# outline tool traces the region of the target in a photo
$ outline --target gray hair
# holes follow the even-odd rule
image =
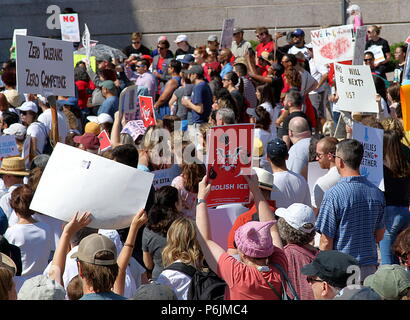
[[[359,170],[360,165],[363,157],[364,151],[363,145],[358,141],[354,139],[346,139],[339,142],[336,146],[336,153],[344,162],[348,167],[354,170]]]
[[[236,123],[236,119],[235,114],[233,110],[229,108],[222,108],[217,111],[217,115],[219,115],[224,123],[227,124],[234,124]]]
[[[292,243],[290,244],[295,244],[301,246],[305,245],[309,243],[314,239],[316,232],[316,230],[311,231],[310,233],[306,233],[302,231],[298,230],[297,230],[288,224],[284,218],[280,217],[278,220],[278,228],[280,236],[287,244]]]
[[[301,107],[303,102],[303,98],[301,94],[298,90],[290,89],[286,95],[286,100],[294,106],[297,107]]]

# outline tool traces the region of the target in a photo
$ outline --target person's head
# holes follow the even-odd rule
[[[251,123],[255,123],[255,128],[259,128],[266,131],[270,131],[270,126],[272,122],[269,112],[263,107],[262,106],[258,106],[255,108],[247,108],[246,112],[250,117],[250,121]]]
[[[175,220],[168,229],[167,236],[167,243],[162,252],[162,257],[163,265],[165,268],[177,260],[179,260],[184,263],[193,265],[198,269],[202,269],[204,257],[197,239],[197,234],[195,222],[187,217],[182,217]]]
[[[1,129],[5,129],[9,128],[12,124],[15,124],[19,122],[19,117],[15,112],[5,111],[3,111],[1,117],[1,122],[2,124]]]
[[[373,53],[369,51],[367,51],[364,55],[364,60],[363,60],[365,65],[369,65],[371,67],[369,68],[374,68],[374,64],[375,58]]]
[[[186,191],[193,193],[198,193],[198,185],[199,183],[206,174],[206,169],[204,165],[200,163],[192,162],[194,163],[189,163],[183,162],[182,165],[181,172],[183,179],[183,184]]]
[[[335,163],[339,173],[341,174],[347,170],[354,171],[359,174],[360,165],[363,157],[364,151],[363,145],[358,141],[354,139],[346,139],[339,142],[336,147],[335,159]]]
[[[336,146],[339,142],[336,138],[332,137],[325,137],[318,141],[318,142],[316,146],[316,158],[319,163],[320,167],[323,169],[329,169],[332,167],[331,166],[335,165],[335,160]]]
[[[267,148],[267,152],[268,158],[273,166],[278,167],[286,167],[286,161],[288,157],[288,149],[286,143],[282,140],[278,138],[275,138],[268,143]]]
[[[200,47],[195,48],[194,52],[193,56],[194,54],[195,63],[200,64],[205,63],[208,57],[208,54],[206,48],[207,47],[202,46]]]
[[[305,32],[301,29],[296,29],[291,33],[292,41],[297,47],[300,47],[304,45]]]
[[[235,29],[234,27],[233,34],[233,40],[237,42],[238,43],[240,43],[243,39],[244,32],[243,31],[241,28],[236,27]]]
[[[305,118],[301,117],[295,117],[290,120],[289,125],[288,131],[289,137],[294,144],[298,141],[302,139],[307,138],[311,136],[311,132],[310,130],[308,121]]]
[[[269,33],[268,29],[265,27],[258,27],[257,29],[256,27],[255,33],[258,40],[262,43],[266,43],[272,40],[272,38],[270,34]]]
[[[11,194],[10,205],[12,209],[16,212],[17,216],[26,219],[30,218],[34,212],[29,208],[33,197],[34,193],[30,186],[26,185],[22,185],[13,190]]]
[[[391,175],[395,178],[402,178],[408,176],[410,173],[410,166],[409,162],[404,154],[402,150],[402,146],[401,141],[403,137],[402,133],[395,130],[384,130],[383,147],[383,156],[384,164],[389,170]]]
[[[157,47],[159,54],[163,57],[165,57],[170,46],[170,42],[169,44],[168,40],[160,40],[157,45]]]
[[[233,110],[229,108],[224,107],[219,109],[218,109],[216,113],[216,125],[218,126],[222,125],[235,124],[236,122],[236,118],[235,114]]]
[[[403,298],[407,301],[410,297],[410,275],[405,268],[399,265],[392,264],[394,265],[383,265],[379,266],[378,270],[373,274],[368,276],[364,281],[364,285],[371,288],[382,297],[383,300],[402,300]]]
[[[39,167],[34,167],[30,172],[30,174],[28,178],[28,182],[27,185],[35,192],[40,181],[44,169],[43,169]]]
[[[238,83],[239,82],[239,78],[237,74],[236,73],[231,71],[232,72],[227,72],[222,79],[223,87],[228,89],[231,88],[235,87]]]
[[[382,27],[382,26],[373,25],[368,27],[367,32],[368,39],[371,40],[377,41],[379,38]]]
[[[16,73],[13,71],[5,71],[1,76],[1,78],[3,82],[6,86],[7,87],[11,88],[15,88],[17,83],[16,82]]]
[[[30,101],[26,101],[28,102],[24,102],[21,106],[17,108],[20,112],[20,118],[22,123],[26,126],[28,126],[35,121],[38,115],[38,111],[39,111],[37,106],[34,102]]]
[[[16,184],[22,184],[24,177],[29,175],[29,171],[25,170],[25,162],[23,158],[19,157],[6,157],[8,158],[3,158],[0,169],[0,177],[2,178],[5,185],[8,188]]]
[[[127,165],[134,168],[137,168],[138,166],[139,157],[137,148],[132,144],[124,144],[115,147],[112,152],[113,160],[120,163]]]
[[[392,251],[395,255],[395,256],[399,258],[401,265],[402,265],[406,267],[410,267],[410,227],[407,227],[407,228],[400,232],[397,237],[392,247]]]
[[[85,69],[81,67],[76,67],[74,70],[74,80],[77,81],[83,81],[88,82],[90,79]]]
[[[297,64],[297,59],[295,55],[291,54],[286,54],[282,56],[281,63],[285,69],[285,70],[291,68],[291,67],[295,67]]]
[[[217,50],[219,47],[218,37],[215,35],[210,35],[207,40],[208,46],[209,49],[212,50]]]
[[[201,80],[204,79],[204,75],[202,66],[198,65],[193,65],[186,71],[189,76],[191,83],[195,83],[197,80]]]
[[[352,15],[350,16],[355,15],[359,15],[361,14],[361,10],[359,6],[356,4],[351,4],[353,5],[349,5],[349,6],[346,10],[347,14]]]
[[[398,83],[394,83],[387,88],[387,96],[389,104],[396,103],[400,103],[400,84]]]
[[[286,208],[279,208],[275,211],[275,215],[279,217],[278,222],[278,228],[281,238],[288,244],[295,244],[299,246],[303,246],[308,244],[313,241],[316,233],[315,227],[316,217],[313,211],[310,207],[300,203],[295,203]]]
[[[168,65],[168,73],[172,75],[175,74],[175,75],[179,75],[182,69],[182,65],[181,62],[175,59],[174,59],[170,61]]]
[[[290,90],[286,93],[284,101],[284,107],[289,110],[290,108],[299,110],[302,108],[303,98],[299,90]]]
[[[142,35],[142,33],[138,32],[133,32],[131,35],[131,43],[133,48],[138,49],[141,47]]]
[[[395,49],[394,53],[394,57],[399,63],[403,63],[405,61],[407,50],[407,45],[400,45]]]
[[[246,65],[247,64],[241,63],[235,63],[235,65],[233,67],[235,73],[240,77],[246,76],[248,73],[248,69]]]
[[[107,97],[114,96],[116,95],[117,91],[116,87],[113,81],[111,80],[106,80],[102,82],[101,87],[102,88],[101,91],[103,96],[107,98]]]
[[[8,101],[6,96],[2,93],[0,93],[0,111],[2,112],[6,112],[10,106],[9,102]]]
[[[145,59],[138,59],[136,63],[135,62],[135,67],[138,74],[143,74],[147,72],[150,65],[150,63]]]
[[[83,285],[80,277],[78,276],[80,275],[76,275],[70,280],[67,286],[67,295],[69,300],[79,300],[83,295]]]
[[[86,285],[92,288],[93,291],[97,293],[104,292],[110,292],[113,285],[118,274],[117,255],[117,250],[114,242],[105,236],[95,233],[94,233],[82,239],[79,245],[78,251],[70,257],[77,259],[77,263],[79,275],[83,282],[83,287]]]
[[[230,61],[232,57],[232,53],[230,49],[229,48],[226,48],[222,49],[218,57],[218,61],[224,65]]]
[[[387,91],[385,81],[380,77],[376,75],[373,75],[373,80],[375,85],[376,93],[379,95],[387,102]]]
[[[176,43],[177,47],[182,49],[186,49],[187,46],[189,46],[188,40],[188,36],[184,34],[179,34],[174,42]]]
[[[0,253],[0,300],[17,300],[17,296],[15,284],[12,278],[16,275],[17,269],[16,265],[14,262],[9,256],[3,253]]]
[[[334,298],[340,290],[348,284],[347,281],[351,274],[351,267],[360,265],[356,259],[349,255],[335,250],[329,250],[327,251],[320,251],[313,262],[302,267],[301,272],[303,275],[307,276],[307,280],[311,286],[316,301],[317,300],[329,300]]]
[[[100,143],[98,137],[97,137],[92,133],[86,133],[80,136],[75,136],[73,139],[74,142],[78,144],[78,148],[82,150],[87,151],[91,153],[97,153],[100,146]]]
[[[65,300],[66,293],[64,287],[59,283],[49,278],[45,275],[37,275],[37,276],[27,279],[23,284],[18,293],[18,300]]]

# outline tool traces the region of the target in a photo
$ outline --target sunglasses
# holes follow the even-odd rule
[[[264,35],[266,34],[264,33],[260,34],[257,34],[256,37],[258,37],[258,38],[263,36]]]
[[[133,44],[140,44],[142,42],[136,41],[132,41]]]
[[[369,58],[371,59],[364,59],[364,62],[374,61],[372,60],[374,59]]]
[[[325,282],[324,280],[316,279],[309,277],[308,276],[307,281],[309,284],[312,284],[316,282]]]
[[[166,49],[167,48],[158,46],[157,48],[160,50]]]

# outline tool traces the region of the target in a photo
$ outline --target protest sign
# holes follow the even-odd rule
[[[74,84],[73,57],[73,48],[71,43],[65,41],[34,37],[16,35],[17,53],[17,89],[19,93],[46,94],[69,96],[75,96]]]
[[[408,45],[406,55],[406,61],[404,71],[403,69],[402,85],[405,85],[410,83],[410,45]]]
[[[126,122],[139,119],[140,115],[138,95],[138,85],[135,85],[124,88],[122,91],[119,98],[119,113],[120,119],[124,113],[124,115]]]
[[[100,145],[99,149],[100,149],[101,152],[103,152],[111,148],[111,142],[107,133],[106,130],[103,130],[98,136],[99,141]]]
[[[365,65],[355,66],[335,63],[335,79],[339,97],[339,99],[337,103],[338,109],[345,111],[356,112],[361,112],[378,113],[378,105],[376,101],[376,91],[371,71],[369,66]]]
[[[181,171],[180,167],[177,165],[173,165],[171,168],[153,171],[152,173],[154,174],[153,185],[156,190],[163,186],[170,186],[174,178],[180,175]]]
[[[362,143],[364,149],[364,153],[360,168],[360,174],[364,176],[372,183],[382,191],[384,191],[383,157],[383,130],[362,125],[363,124],[353,121],[353,133],[352,138],[357,140]]]
[[[60,18],[61,32],[62,40],[72,42],[80,42],[80,36],[79,25],[78,14],[60,14]]]
[[[356,29],[356,34],[354,44],[354,52],[352,65],[363,65],[364,54],[365,50],[367,29],[365,26],[361,26]]]
[[[229,48],[231,48],[233,36],[233,32],[235,19],[225,19],[223,23],[222,33],[221,34],[220,49]]]
[[[140,136],[145,134],[146,128],[142,120],[132,120],[128,122],[127,123],[122,130],[121,133],[129,134],[132,138],[134,141]]]
[[[79,54],[74,54],[73,57],[74,63],[74,67],[79,61],[83,61],[85,62],[88,56]],[[91,69],[95,72],[97,72],[96,63],[96,58],[95,56],[91,56],[90,59]]]
[[[401,106],[402,110],[403,126],[405,131],[410,131],[410,84],[406,84],[408,85],[402,85],[400,88],[400,94]]]
[[[249,190],[248,185],[242,174],[250,174],[252,161],[253,139],[253,134],[254,124],[239,124],[237,125],[230,125],[213,127],[210,131],[207,148],[208,152],[207,157],[207,174],[211,180],[211,190],[207,200],[207,205],[210,207],[223,204],[234,203],[249,203]]]
[[[17,145],[16,140],[14,135],[3,135],[1,136],[0,137],[0,158],[10,157],[14,156],[18,156],[21,154],[19,153]]]
[[[156,125],[155,112],[153,106],[153,101],[152,97],[146,96],[139,96],[140,116],[140,117],[143,121],[146,128],[152,125]]]
[[[120,229],[128,227],[136,213],[145,206],[154,175],[82,150],[64,144],[58,143],[50,157],[37,188],[30,206],[31,210],[68,222],[76,212],[88,211],[92,213],[92,221],[88,226],[92,228],[107,229]]]
[[[83,47],[85,48],[86,54],[86,59],[90,64],[91,60],[91,44],[90,33],[87,25],[85,23],[85,28],[83,33],[82,40]]]
[[[12,59],[16,59],[16,35],[21,35],[26,36],[27,34],[27,29],[14,29],[13,33],[12,46],[14,49],[11,53],[10,58]]]
[[[341,26],[311,31],[311,40],[316,64],[327,64],[341,61],[352,60],[354,52],[354,30],[353,25],[345,25]]]
[[[376,64],[383,62],[385,59],[383,51],[383,46],[380,46],[374,45],[370,47],[366,50],[366,52],[369,51],[373,53],[375,59],[374,62]]]

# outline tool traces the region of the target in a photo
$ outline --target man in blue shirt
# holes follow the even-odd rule
[[[102,104],[98,110],[98,114],[99,116],[101,113],[105,113],[109,114],[114,120],[114,115],[116,111],[118,111],[119,104],[119,100],[117,96],[117,90],[113,81],[111,80],[105,80],[107,81],[102,82],[101,86],[102,90],[102,94],[105,98],[104,102]]]
[[[227,48],[224,48],[220,53],[218,57],[218,61],[221,63],[222,67],[222,69],[220,73],[221,78],[223,78],[226,73],[233,71],[233,67],[231,63],[231,60],[233,56],[231,50]]]
[[[360,266],[362,281],[369,275],[375,272],[378,264],[377,243],[383,239],[384,233],[384,215],[385,201],[383,192],[367,180],[366,176],[361,176],[359,168],[363,157],[364,150],[362,145],[359,141],[352,139],[347,139],[338,143],[336,147],[335,161],[337,169],[341,177],[340,181],[325,193],[316,223],[316,229],[321,234],[320,243],[320,250],[337,250],[350,255],[357,259]]]

